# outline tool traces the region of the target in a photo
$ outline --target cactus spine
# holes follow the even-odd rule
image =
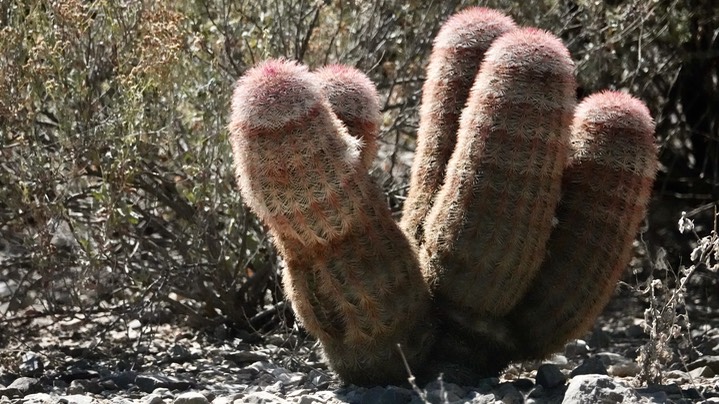
[[[485,53],[494,39],[504,33],[515,29],[515,25],[511,18],[494,10],[478,7],[472,7],[455,14],[443,25],[435,39],[427,70],[427,79],[424,85],[420,113],[420,125],[417,137],[417,146],[413,163],[409,191],[403,214],[402,227],[408,235],[421,245],[423,238],[424,221],[429,212],[435,197],[444,181],[446,166],[455,147],[459,119]]]
[[[558,223],[547,246],[548,255],[537,278],[522,301],[508,317],[517,335],[522,336],[523,358],[541,358],[562,347],[568,340],[578,337],[589,328],[609,299],[619,278],[631,259],[632,242],[644,217],[657,167],[657,151],[654,142],[654,124],[646,107],[638,100],[626,94],[608,91],[587,97],[577,108],[572,126],[572,149],[571,162],[564,175],[562,200],[557,212]]]
[[[395,344],[402,343],[405,355],[414,366],[421,362],[432,342],[432,322],[429,318],[429,293],[420,272],[414,249],[393,220],[380,191],[365,173],[358,152],[358,143],[335,116],[315,76],[304,67],[291,62],[272,60],[250,70],[239,80],[233,97],[230,131],[240,189],[247,203],[270,228],[277,246],[286,261],[283,283],[287,295],[305,328],[322,342],[328,361],[343,379],[361,384],[399,382],[407,376]]]

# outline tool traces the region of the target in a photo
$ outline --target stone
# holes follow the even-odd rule
[[[607,375],[607,371],[606,367],[600,358],[595,356],[595,357],[586,358],[578,367],[571,371],[570,377],[573,377],[581,375],[594,374],[598,374]]]
[[[611,344],[611,338],[608,333],[604,331],[599,328],[595,328],[591,334],[588,340],[586,341],[589,347],[596,349],[608,348]]]
[[[160,396],[152,393],[144,397],[142,402],[145,404],[162,404],[164,403],[164,399]]]
[[[209,400],[202,394],[198,392],[184,392],[177,397],[173,402],[175,404],[209,404]]]
[[[361,398],[360,404],[406,404],[410,402],[411,398],[411,393],[403,394],[396,389],[392,389],[375,386],[377,387],[370,388]]]
[[[551,364],[543,364],[538,368],[536,378],[536,383],[547,389],[550,389],[565,383],[566,377],[561,371],[557,365]]]
[[[617,377],[633,377],[637,375],[641,370],[640,366],[635,362],[627,359],[619,363],[614,364],[609,366],[607,370],[607,374]]]
[[[73,395],[62,396],[58,401],[58,403],[77,404],[93,404],[97,401],[90,396],[79,394],[71,394]]]
[[[240,402],[250,404],[285,404],[289,402],[281,398],[274,394],[268,392],[262,391],[251,393],[244,397]]]
[[[476,391],[471,391],[465,398],[465,402],[471,404],[493,404],[495,401],[495,395],[490,393],[486,394],[483,394]]]
[[[707,378],[711,378],[715,376],[715,373],[711,367],[707,366],[703,366],[694,369],[689,372],[689,375],[693,378],[700,378],[698,377]]]
[[[172,390],[180,390],[182,391],[187,390],[193,387],[193,383],[189,381],[173,377],[160,374],[138,374],[133,383],[142,391],[146,393],[151,393],[156,389],[162,387]]]
[[[25,395],[42,392],[42,386],[39,380],[35,378],[25,377],[19,377],[12,382],[7,388],[10,389],[15,389],[23,395]]]
[[[312,368],[308,374],[308,382],[315,388],[320,389],[324,389],[328,387],[332,380],[330,376],[323,372]]]
[[[518,390],[523,391],[528,391],[532,389],[535,385],[535,383],[532,379],[526,378],[521,378],[519,379],[513,380],[512,383]]]
[[[43,404],[56,402],[57,400],[48,394],[44,393],[36,393],[34,394],[26,395],[21,402],[24,404]]]
[[[642,400],[639,395],[625,384],[606,375],[594,374],[577,375],[570,380],[562,402],[567,404],[588,403],[638,403]]]
[[[505,404],[522,404],[524,401],[524,397],[522,393],[514,387],[513,383],[501,383],[498,387],[495,393],[496,398]]]
[[[236,393],[224,396],[219,396],[212,400],[212,404],[232,404],[237,400],[239,400],[244,397],[244,393]]]
[[[587,343],[583,340],[580,339],[571,341],[565,345],[565,352],[564,352],[567,357],[583,357],[588,354],[589,350]]]
[[[27,376],[39,376],[44,370],[44,364],[40,356],[36,353],[32,351],[27,351],[22,354],[22,362],[19,366],[19,370],[22,375]]]
[[[692,362],[688,365],[688,369],[691,370],[701,367],[709,367],[715,374],[719,374],[719,355],[705,355]]]

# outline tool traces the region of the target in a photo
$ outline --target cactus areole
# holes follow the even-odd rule
[[[595,94],[576,104],[573,61],[559,38],[539,29],[518,27],[506,14],[474,6],[449,18],[436,37],[424,84],[416,153],[412,168],[410,188],[401,223],[394,221],[380,189],[367,173],[376,156],[381,121],[379,97],[370,79],[352,66],[330,65],[313,71],[294,61],[270,59],[254,67],[238,80],[234,93],[229,128],[238,184],[246,205],[266,224],[283,259],[283,289],[302,325],[320,341],[326,361],[344,382],[362,385],[400,384],[408,380],[407,366],[421,382],[443,375],[445,380],[466,384],[500,373],[510,362],[544,358],[587,331],[612,294],[614,286],[631,259],[631,245],[644,216],[658,163],[653,120],[643,103],[629,95],[611,90]]]

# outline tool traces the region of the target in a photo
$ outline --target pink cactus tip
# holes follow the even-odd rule
[[[370,122],[379,125],[380,109],[379,98],[374,85],[366,75],[354,67],[338,64],[323,66],[315,72],[333,109],[343,121],[355,121]]]
[[[498,38],[489,49],[486,56],[486,61],[500,62],[505,69],[512,74],[522,71],[532,75],[541,75],[552,71],[552,75],[573,76],[574,64],[566,47],[558,37],[546,31],[536,28],[530,27],[510,31]]]
[[[444,23],[435,40],[435,46],[439,48],[456,47],[472,47],[478,42],[486,42],[490,41],[495,37],[498,30],[505,31],[509,28],[515,26],[514,22],[511,18],[496,10],[476,6],[467,8],[452,16]]]
[[[270,59],[248,70],[237,82],[232,99],[231,112],[231,125],[261,130],[266,129],[277,129],[289,123],[297,121],[306,116],[322,102],[322,96],[321,89],[313,75],[308,71],[307,67],[296,62],[282,59]]]
[[[656,150],[654,135],[655,129],[655,124],[645,104],[638,99],[628,94],[617,91],[605,91],[591,95],[584,99],[576,108],[573,124],[575,136],[573,140],[576,152],[575,160],[581,160],[587,157],[610,166],[617,166],[648,178],[653,178],[656,173],[657,165],[654,157]],[[613,153],[607,153],[603,145],[607,143],[620,144],[620,148],[613,148]],[[593,134],[589,138],[586,134]],[[616,136],[622,134],[621,138]]]

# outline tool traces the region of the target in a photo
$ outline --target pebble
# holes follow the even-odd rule
[[[209,400],[202,394],[198,392],[186,392],[179,395],[173,402],[175,404],[209,404]]]
[[[554,355],[543,363],[538,361],[514,365],[500,378],[476,379],[471,387],[436,380],[422,387],[421,395],[408,386],[359,387],[350,385],[338,388],[339,382],[334,374],[313,362],[307,366],[307,361],[286,362],[293,352],[281,347],[252,346],[243,342],[218,345],[203,349],[196,338],[190,336],[157,342],[135,358],[124,358],[111,363],[111,370],[83,357],[81,348],[69,348],[62,353],[68,357],[80,355],[71,366],[46,371],[39,377],[26,377],[0,372],[0,397],[7,396],[0,404],[78,403],[83,404],[110,402],[114,404],[239,404],[243,403],[296,404],[461,404],[531,403],[536,404],[568,402],[610,402],[625,394],[628,402],[644,402],[648,403],[700,401],[719,396],[716,374],[713,368],[719,362],[716,356],[702,357],[689,364],[689,372],[665,370],[664,375],[669,384],[647,388],[632,388],[619,378],[637,375],[638,365],[630,357],[631,350],[620,347],[626,356],[604,351],[588,357],[591,351],[583,340],[577,340],[567,344],[561,354]],[[58,363],[58,359],[33,346],[34,358],[43,358],[42,363]],[[287,367],[278,365],[278,358],[291,365]],[[696,388],[688,388],[691,380],[698,384]],[[537,375],[529,377],[534,369]]]
[[[622,382],[607,375],[593,374],[575,376],[571,379],[562,402],[567,404],[586,403],[640,403],[640,398],[636,391],[633,390]]]
[[[595,356],[596,357],[591,357],[584,360],[581,365],[572,370],[569,377],[573,377],[581,375],[594,374],[601,374],[606,375],[607,371],[606,367],[603,362],[600,358]]]
[[[536,378],[537,384],[545,388],[550,389],[565,383],[566,377],[562,372],[557,365],[551,364],[544,364],[539,367],[537,371]]]

